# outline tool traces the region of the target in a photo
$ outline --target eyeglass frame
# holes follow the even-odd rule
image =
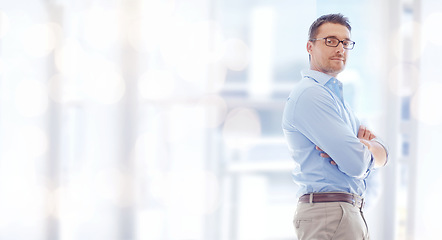
[[[310,41],[325,40],[324,42],[326,46],[331,47],[336,47],[340,44],[338,43],[342,43],[344,49],[348,50],[352,50],[354,48],[355,42],[350,40],[345,39],[343,40],[339,40],[338,38],[331,36],[329,37],[328,37],[312,39],[308,40]],[[338,42],[336,46],[330,45],[327,44],[327,39],[330,38],[338,40]],[[346,48],[344,44],[344,41],[351,43],[352,47],[350,48]]]

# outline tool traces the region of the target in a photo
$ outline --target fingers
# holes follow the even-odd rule
[[[370,142],[364,139],[359,139],[361,143],[362,143],[366,146],[367,146],[368,149],[371,150],[371,146]]]
[[[322,149],[317,146],[316,145],[316,150],[320,151],[323,153],[320,153],[320,156],[324,158],[330,158],[330,156],[326,153],[325,152],[324,153]]]
[[[374,139],[375,138],[377,137],[368,129],[367,128],[366,126],[362,125],[360,125],[360,128],[359,128],[357,137],[361,139],[370,140]]]
[[[360,125],[360,128],[359,128],[357,137],[360,138],[364,138],[364,136],[366,132],[367,129],[366,128],[364,125]]]
[[[330,158],[330,157],[327,153],[323,152],[323,150],[317,146],[316,147],[315,146],[316,150],[321,151],[320,156],[324,158]],[[333,165],[337,165],[335,161],[331,160],[330,163],[331,164]]]

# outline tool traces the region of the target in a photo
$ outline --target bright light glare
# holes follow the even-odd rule
[[[438,104],[442,102],[442,94],[441,96],[442,88],[442,83],[436,82],[428,82],[421,85],[417,92],[413,97],[411,103],[411,112],[414,117],[420,121],[427,124],[432,125],[440,125],[442,122],[442,112],[439,107]]]
[[[424,38],[435,45],[442,46],[442,40],[441,42],[442,36],[442,32],[440,31],[439,30],[442,25],[442,12],[437,12],[432,14],[431,14],[425,19],[423,28]]]
[[[0,38],[2,38],[6,35],[9,30],[10,26],[10,21],[8,16],[4,12],[0,11]]]
[[[55,48],[56,42],[56,29],[58,25],[54,23],[49,23],[47,24],[36,24],[31,27],[25,32],[22,40],[24,49],[29,55],[36,57],[42,57],[47,55]]]
[[[261,133],[261,124],[260,119],[258,114],[255,110],[247,108],[235,108],[229,112],[226,118],[225,123],[223,129],[223,136],[225,141],[227,145],[233,148],[238,148],[247,147],[250,140],[254,139],[259,137]]]
[[[48,97],[47,93],[46,86],[40,82],[35,80],[24,80],[19,83],[15,91],[15,105],[19,113],[27,117],[33,117],[41,115],[47,110],[48,104]]]
[[[163,100],[172,97],[174,92],[175,84],[175,79],[174,75],[170,72],[163,70],[156,70],[152,69],[147,71],[139,80],[139,91],[142,98],[152,100]]]

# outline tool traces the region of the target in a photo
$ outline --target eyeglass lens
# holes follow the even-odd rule
[[[336,38],[327,37],[329,38],[325,38],[325,42],[327,46],[336,47],[338,46],[341,41]],[[349,40],[342,40],[343,47],[346,49],[352,49],[354,45],[354,42]]]

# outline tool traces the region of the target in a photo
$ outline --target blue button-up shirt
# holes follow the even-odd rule
[[[371,153],[365,145],[361,143],[357,137],[360,123],[350,108],[343,99],[342,83],[335,78],[323,73],[311,70],[302,72],[303,77],[290,94],[284,110],[282,125],[291,155],[295,162],[295,167],[293,173],[293,178],[300,188],[297,196],[314,192],[346,192],[363,196],[366,188],[365,180],[370,172],[374,165],[374,159]],[[319,151],[315,149],[316,145],[329,155],[331,159],[322,158]],[[337,165],[332,165],[329,160],[333,159]]]

